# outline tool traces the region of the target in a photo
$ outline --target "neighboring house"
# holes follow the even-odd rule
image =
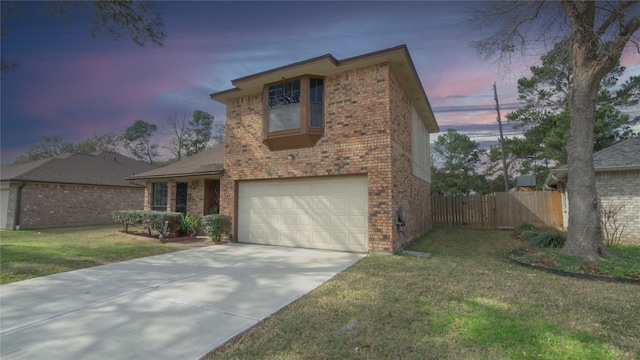
[[[172,164],[133,176],[128,177],[127,180],[145,183],[145,192],[144,209],[149,210],[178,212],[200,216],[205,215],[218,210],[220,198],[220,178],[223,171],[224,159],[224,145],[217,146],[181,160]]]
[[[640,242],[640,135],[597,152],[593,156],[596,178],[596,189],[601,208],[621,206],[621,210],[618,217],[621,223],[625,225],[625,241]],[[568,228],[568,210],[567,189],[568,169],[566,165],[551,171],[545,182],[545,189],[557,190],[561,192],[563,200],[563,214],[564,226]]]
[[[145,189],[142,185],[126,181],[125,177],[152,169],[151,165],[111,152],[100,152],[92,154],[71,154],[2,168],[0,178],[0,228],[5,229],[21,229],[68,226],[106,224],[113,223],[111,212],[118,209],[142,209]]]
[[[407,48],[403,45],[339,61],[329,54],[234,80],[232,89],[211,94],[211,98],[226,105],[224,174],[221,178],[220,212],[231,216],[233,227],[232,241],[366,252],[394,252],[431,228],[429,134],[439,131],[434,115]]]

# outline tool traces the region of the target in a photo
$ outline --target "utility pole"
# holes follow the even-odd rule
[[[506,157],[504,143],[503,131],[500,113],[500,109],[499,104],[497,92],[496,83],[494,82],[493,86],[495,102],[496,102],[497,120],[499,127],[499,136],[500,134],[499,142],[501,150],[502,158],[503,173],[504,179],[505,192],[509,192],[509,186],[508,173],[506,163]]]

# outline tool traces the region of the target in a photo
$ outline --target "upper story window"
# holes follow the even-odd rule
[[[300,127],[301,96],[300,85],[300,79],[274,85],[268,86],[268,129],[269,133],[285,130],[296,129]]]
[[[295,79],[266,85],[263,91],[264,127],[264,143],[272,150],[280,150],[313,146],[321,137],[324,131],[324,79],[315,77],[306,76]]]

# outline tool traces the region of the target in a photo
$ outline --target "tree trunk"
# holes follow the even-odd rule
[[[599,216],[597,195],[595,185],[595,173],[593,159],[593,152],[595,111],[594,106],[598,88],[588,70],[581,69],[584,71],[574,71],[574,76],[572,89],[569,94],[569,108],[571,115],[571,121],[567,146],[568,168],[568,199],[570,208],[568,222],[569,230],[567,240],[561,252],[568,255],[578,256],[590,261],[602,260],[600,254],[604,251]]]

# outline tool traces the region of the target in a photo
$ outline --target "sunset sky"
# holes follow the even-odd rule
[[[407,46],[441,129],[456,128],[479,140],[489,131],[494,135],[496,117],[492,85],[497,84],[503,115],[518,107],[516,79],[529,75],[528,69],[539,56],[535,56],[513,64],[508,71],[500,65],[479,58],[469,43],[479,35],[463,21],[472,3],[464,2],[184,2],[160,2],[166,36],[163,47],[151,45],[139,47],[126,38],[116,42],[104,34],[93,40],[89,33],[90,19],[76,16],[70,25],[53,16],[37,12],[35,8],[43,3],[21,3],[31,9],[23,18],[6,23],[11,32],[1,40],[3,61],[18,63],[20,69],[1,74],[1,159],[3,164],[11,161],[44,136],[59,136],[66,141],[78,142],[97,134],[121,133],[138,118],[157,124],[160,130],[155,139],[161,144],[167,141],[162,132],[164,122],[171,112],[204,110],[222,122],[225,117],[225,106],[209,99],[210,93],[231,88],[231,80],[273,68],[326,54],[343,59],[403,44]],[[625,76],[640,75],[640,55],[627,50],[622,62],[628,68]]]

